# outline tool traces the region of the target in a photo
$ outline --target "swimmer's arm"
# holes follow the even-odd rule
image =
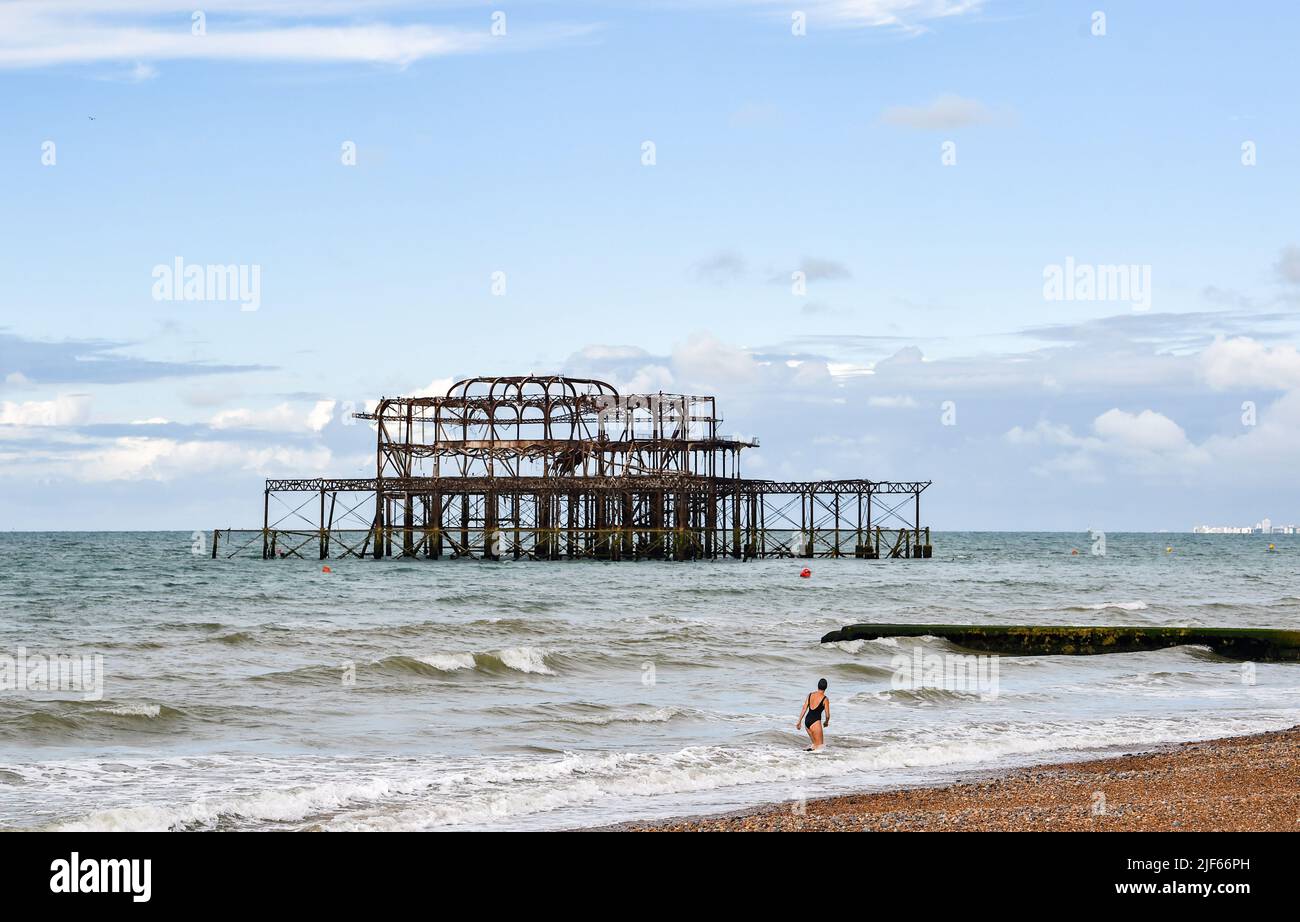
[[[806,698],[796,722],[796,728],[798,728],[802,725],[803,719],[808,709],[809,699]]]
[[[823,726],[828,728],[830,720],[830,708],[829,699],[824,697],[825,711]]]

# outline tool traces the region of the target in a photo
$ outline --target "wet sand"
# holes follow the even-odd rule
[[[941,787],[912,788],[769,805],[732,814],[623,824],[613,829],[639,831],[1300,831],[1300,726],[1284,731],[1171,746],[1148,752],[1090,761],[1035,766]]]

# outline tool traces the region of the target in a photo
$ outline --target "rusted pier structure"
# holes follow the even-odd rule
[[[741,477],[741,451],[758,445],[757,439],[722,434],[714,397],[675,394],[619,395],[611,385],[597,380],[533,376],[467,379],[453,384],[444,397],[383,398],[372,412],[356,414],[376,431],[376,477],[359,479],[268,479],[261,532],[217,530],[212,555],[329,559],[343,557],[595,559],[612,560],[802,557],[929,558],[932,552],[929,529],[921,524],[920,498],[929,481],[886,482],[864,479],[782,482]]]

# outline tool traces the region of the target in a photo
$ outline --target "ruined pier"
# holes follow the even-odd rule
[[[867,559],[930,558],[930,528],[922,525],[920,499],[929,481],[878,481],[867,479],[780,481],[746,478],[741,475],[741,452],[759,445],[758,439],[722,434],[714,397],[676,394],[620,395],[610,384],[592,379],[529,376],[467,379],[454,383],[442,397],[386,397],[356,418],[370,423],[376,435],[375,477],[266,480],[261,530],[215,529],[211,556],[328,559],[347,557],[570,559],[860,558]]]

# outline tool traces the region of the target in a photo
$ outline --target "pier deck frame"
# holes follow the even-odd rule
[[[930,557],[930,529],[919,524],[920,495],[931,483],[848,480],[789,482],[736,479],[721,481],[698,478],[519,478],[504,484],[497,478],[424,478],[267,480],[261,532],[221,530],[218,542],[225,556],[244,556],[260,540],[262,557],[337,558],[351,557],[593,559],[825,558],[852,557],[871,559]]]

